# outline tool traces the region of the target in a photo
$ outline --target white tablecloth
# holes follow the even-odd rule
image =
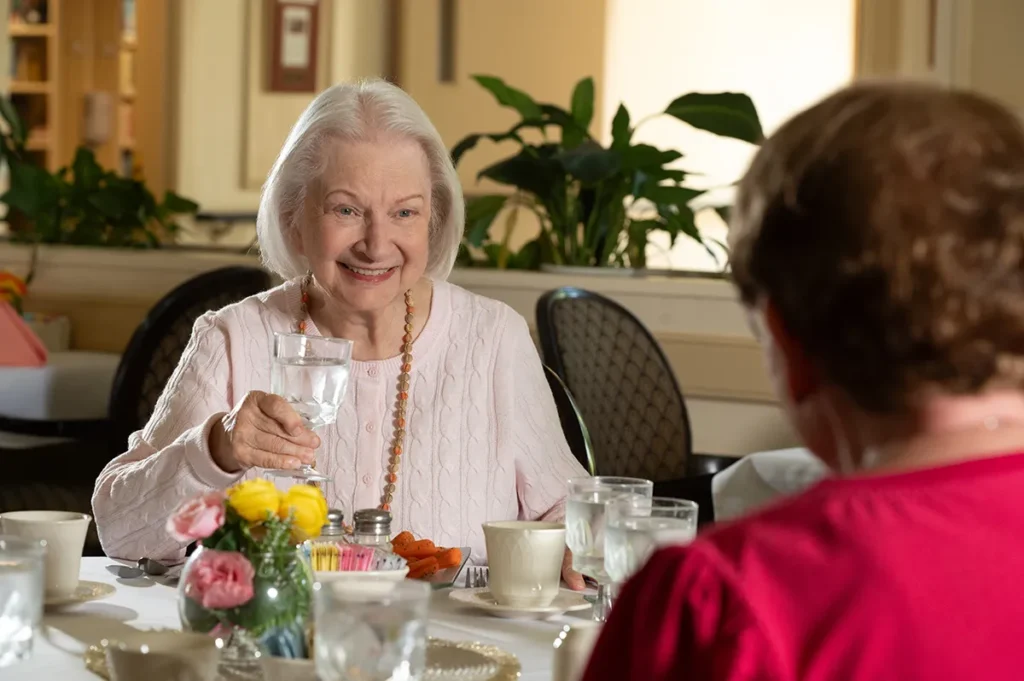
[[[116,562],[105,558],[83,558],[81,579],[115,584],[117,591],[111,597],[59,612],[48,612],[44,619],[44,636],[37,638],[32,658],[13,666],[0,669],[0,680],[59,681],[96,681],[97,677],[85,670],[82,656],[88,645],[106,637],[115,638],[125,627],[146,628],[179,628],[175,588],[145,579],[119,580],[106,568]],[[533,621],[503,620],[458,607],[448,596],[448,591],[435,592],[431,607],[431,619],[428,632],[431,636],[453,640],[470,640],[498,646],[518,657],[521,664],[523,681],[548,681],[552,677],[553,641],[563,625],[576,619],[569,616],[541,622]]]

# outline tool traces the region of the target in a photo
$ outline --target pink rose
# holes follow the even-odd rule
[[[208,609],[228,609],[240,606],[248,602],[254,596],[253,581],[255,571],[249,560],[240,552],[227,552],[204,549],[188,573],[186,585],[186,595]]]
[[[225,495],[221,492],[210,492],[185,503],[176,510],[168,520],[166,526],[167,532],[176,540],[182,542],[190,542],[207,538],[223,525],[225,517]]]

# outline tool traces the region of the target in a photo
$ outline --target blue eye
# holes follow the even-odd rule
[[[398,216],[402,218],[408,218],[413,216],[414,212],[409,209],[400,209],[398,212]]]
[[[340,206],[335,209],[335,211],[338,215],[345,216],[351,216],[355,214],[354,210],[348,206]]]

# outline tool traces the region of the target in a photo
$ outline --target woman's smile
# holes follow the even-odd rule
[[[359,267],[342,263],[338,263],[340,270],[347,276],[360,282],[369,283],[378,283],[383,282],[391,278],[399,267],[395,266],[388,268],[367,268]]]

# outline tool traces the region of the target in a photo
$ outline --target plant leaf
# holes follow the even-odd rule
[[[466,215],[465,239],[471,246],[481,247],[487,238],[492,223],[505,204],[508,197],[504,195],[488,195],[476,197],[467,202]]]
[[[558,162],[546,155],[543,147],[526,147],[515,156],[505,159],[485,168],[478,173],[478,178],[487,178],[502,184],[511,185],[540,197],[548,197],[561,185],[560,178],[564,176],[564,171]]]
[[[484,75],[472,75],[473,79],[490,92],[501,105],[512,108],[518,111],[524,119],[535,119],[541,117],[541,109],[529,95],[522,91],[507,85],[501,78]]]
[[[169,210],[171,214],[189,214],[196,213],[199,209],[199,205],[195,202],[185,198],[172,191],[168,190],[165,194],[162,206]]]
[[[644,144],[638,144],[622,149],[622,164],[624,169],[635,169],[660,168],[665,165],[681,158],[683,154],[674,150],[660,150],[650,145]]]
[[[10,99],[4,97],[0,97],[0,115],[9,127],[11,137],[19,149],[24,146],[27,138],[27,131],[21,118]]]
[[[594,109],[594,97],[595,91],[593,78],[588,77],[579,81],[573,90],[571,101],[571,113],[573,118],[579,126],[585,130],[589,128],[593,117]]]
[[[676,206],[686,210],[690,202],[695,198],[703,194],[705,190],[699,190],[671,185],[645,185],[638,196],[645,198],[659,205]]]
[[[747,94],[728,93],[689,93],[674,100],[667,108],[665,113],[692,126],[721,136],[733,138],[757,144],[763,139],[763,131],[755,106]]]
[[[621,156],[617,151],[603,148],[593,142],[587,142],[574,149],[566,151],[556,156],[568,173],[586,184],[592,184],[611,177],[620,171],[622,163]]]
[[[696,225],[693,211],[684,205],[672,204],[674,205],[660,204],[656,207],[660,216],[664,222],[664,229],[670,234],[673,245],[680,232],[707,248]]]
[[[104,216],[113,220],[119,220],[126,214],[127,202],[123,194],[109,188],[104,188],[89,194],[86,199],[88,203],[100,211]]]
[[[727,226],[730,225],[731,206],[717,206],[713,208],[713,209],[725,223]]]
[[[624,148],[628,146],[631,138],[630,121],[630,116],[624,104],[620,104],[614,117],[612,123],[612,148]]]

